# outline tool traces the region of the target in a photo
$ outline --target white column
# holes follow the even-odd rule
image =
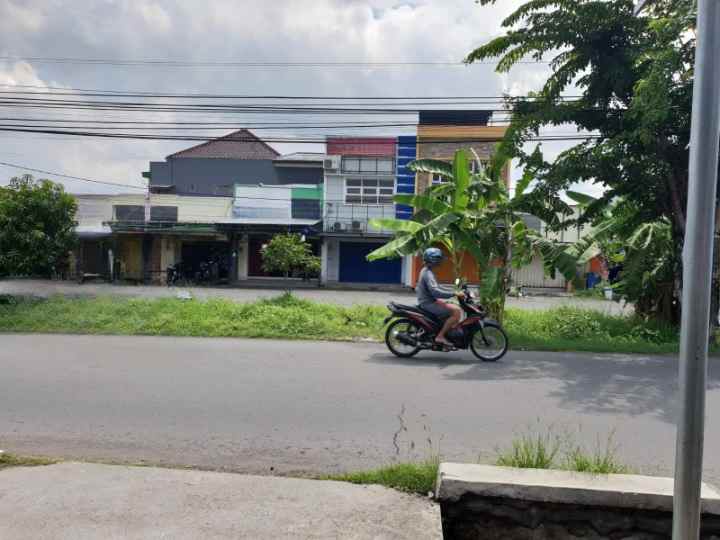
[[[238,248],[237,252],[238,256],[237,264],[238,274],[238,280],[248,280],[248,254],[249,248],[248,235],[244,234],[238,239]]]
[[[321,283],[325,284],[327,282],[328,268],[328,260],[329,238],[324,238],[321,245]]]

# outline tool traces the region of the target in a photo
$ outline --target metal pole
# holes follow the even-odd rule
[[[701,488],[704,434],[706,382],[715,203],[718,172],[718,147],[720,140],[720,0],[699,0],[698,5],[696,54],[689,169],[689,184],[686,231],[683,255],[683,280],[680,358],[680,387],[681,397],[677,433],[675,473],[673,540],[695,540],[699,538],[701,513]]]

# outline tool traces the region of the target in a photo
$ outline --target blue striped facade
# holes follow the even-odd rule
[[[408,164],[416,159],[417,153],[417,136],[398,136],[396,167],[396,192],[399,194],[415,194],[415,181],[416,177],[415,173],[408,168]],[[408,219],[412,217],[413,213],[412,207],[404,205],[396,205],[396,218],[401,219]]]

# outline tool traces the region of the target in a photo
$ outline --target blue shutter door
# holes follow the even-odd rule
[[[366,261],[367,255],[383,244],[377,243],[340,242],[340,257],[339,282],[370,283],[378,283],[393,284],[401,282],[401,275],[402,263],[401,259],[388,259],[371,262]]]

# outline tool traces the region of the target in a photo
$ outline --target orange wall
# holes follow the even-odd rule
[[[436,266],[433,270],[439,283],[453,283],[455,278],[452,263],[445,249],[441,248],[446,257],[444,261],[437,267]],[[478,267],[474,259],[469,253],[465,253],[461,269],[462,275],[469,283],[478,283],[480,278]],[[420,256],[413,257],[413,269],[411,286],[415,288],[419,273],[423,266],[423,262]]]

